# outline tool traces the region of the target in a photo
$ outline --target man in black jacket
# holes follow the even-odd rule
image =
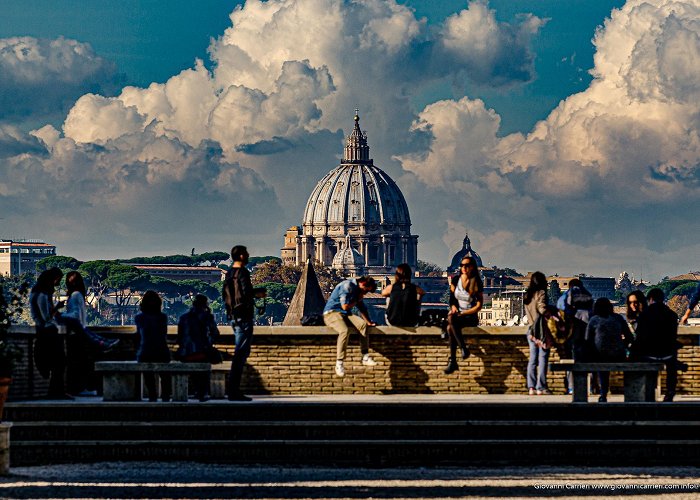
[[[243,369],[250,353],[253,334],[255,299],[265,297],[266,293],[264,288],[253,288],[251,283],[250,272],[246,267],[249,257],[246,247],[238,245],[232,248],[231,255],[233,262],[232,267],[227,273],[222,292],[224,302],[228,318],[231,322],[235,338],[235,350],[229,375],[228,400],[233,401],[249,401],[252,399],[241,392],[240,386]]]
[[[664,304],[664,292],[658,288],[653,288],[647,293],[648,306],[639,316],[637,329],[635,333],[635,340],[631,347],[631,357],[636,360],[662,362],[666,365],[667,372],[665,402],[671,402],[675,394],[677,382],[677,374],[679,366],[677,359],[677,353],[679,346],[677,339],[678,317],[669,307]]]

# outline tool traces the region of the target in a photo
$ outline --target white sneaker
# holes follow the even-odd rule
[[[336,363],[335,368],[335,372],[338,377],[344,377],[345,375],[344,363],[343,362],[338,360]]]
[[[371,358],[369,354],[365,354],[362,358],[362,365],[367,366],[376,366],[377,362]]]

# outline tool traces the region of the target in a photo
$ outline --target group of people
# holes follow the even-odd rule
[[[595,301],[579,279],[571,279],[568,290],[559,298],[556,307],[548,306],[547,293],[548,285],[544,273],[536,272],[532,276],[524,298],[525,308],[529,324],[527,335],[530,353],[527,371],[527,386],[530,395],[552,394],[547,385],[547,368],[549,355],[551,351],[553,334],[558,331],[563,339],[563,355],[578,362],[605,362],[638,361],[661,362],[665,364],[667,374],[664,401],[671,402],[675,396],[679,370],[686,370],[688,366],[678,361],[677,351],[681,345],[677,338],[679,318],[664,302],[664,292],[659,288],[652,288],[645,295],[639,290],[629,293],[626,300],[626,318],[616,313],[609,299],[601,297]],[[609,389],[609,372],[598,372],[597,377],[599,401],[606,402]],[[700,295],[699,286],[681,322],[686,322]],[[574,391],[570,372],[567,376],[568,392]]]
[[[568,290],[559,298],[556,307],[548,305],[548,284],[544,273],[534,272],[524,296],[524,305],[529,325],[527,336],[529,355],[526,378],[529,395],[551,395],[547,382],[547,367],[555,331],[563,340],[564,356],[579,361],[622,361],[627,359],[664,362],[667,369],[666,401],[672,401],[675,394],[678,370],[685,367],[677,360],[677,315],[665,305],[663,290],[652,288],[646,296],[637,290],[627,295],[627,319],[614,312],[611,302],[603,297],[594,301],[579,279],[571,279]],[[40,373],[49,379],[49,397],[70,398],[87,387],[78,375],[71,376],[71,365],[91,363],[85,352],[93,354],[112,350],[119,341],[102,337],[86,327],[85,285],[81,274],[73,270],[66,275],[67,303],[53,301],[53,296],[64,275],[59,269],[53,268],[41,273],[30,295],[30,310],[36,325],[35,362]],[[234,246],[231,251],[232,265],[225,276],[222,297],[235,339],[235,347],[228,379],[228,400],[251,401],[240,389],[243,368],[250,354],[254,328],[255,299],[265,297],[265,288],[253,288],[248,264],[249,254],[245,246]],[[365,276],[345,280],[335,287],[323,310],[324,323],[337,332],[335,375],[344,377],[349,333],[359,333],[362,365],[370,367],[378,364],[369,354],[368,326],[374,326],[363,298],[378,288],[374,278]],[[461,330],[478,325],[478,313],[484,305],[483,287],[476,261],[466,255],[460,262],[460,272],[449,280],[449,307],[444,321],[449,342],[449,358],[444,373],[450,375],[459,369],[458,358],[466,359],[471,355]],[[204,295],[196,295],[189,311],[179,318],[175,358],[183,362],[220,362],[222,355],[213,347],[220,333]],[[150,290],[143,295],[136,318],[137,362],[169,362],[172,356],[167,343],[167,317],[162,311],[162,301],[157,292]],[[419,321],[420,301],[426,291],[411,282],[412,271],[408,263],[397,266],[393,282],[381,291],[388,300],[386,320],[392,326],[415,326]],[[209,398],[209,374],[201,374],[194,378],[195,395],[203,402]],[[143,374],[150,401],[157,401],[158,393],[154,374]],[[609,384],[609,373],[601,371],[598,375],[601,402],[606,401]],[[172,394],[171,381],[167,375],[161,375],[160,397],[167,402]],[[699,285],[681,322],[685,322],[700,298]],[[67,358],[58,331],[59,323],[67,329]],[[68,392],[64,378],[67,359],[79,360],[69,364]],[[570,373],[567,386],[572,390]],[[351,312],[356,306],[359,316]]]

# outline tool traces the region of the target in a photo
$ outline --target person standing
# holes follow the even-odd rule
[[[162,311],[162,300],[156,291],[149,290],[144,293],[140,305],[141,313],[137,314],[135,318],[136,330],[136,338],[139,346],[136,357],[138,362],[169,363],[171,359],[170,352],[167,343],[167,317]],[[143,376],[144,383],[147,389],[149,401],[153,402],[157,401],[157,391],[155,374],[146,372]],[[164,403],[170,401],[172,390],[172,380],[170,375],[160,374],[161,398]]]
[[[586,330],[585,339],[590,347],[593,362],[618,362],[626,360],[627,350],[632,339],[628,324],[621,315],[614,313],[612,304],[608,298],[598,298],[595,303],[593,309],[593,315],[590,319]],[[609,382],[610,372],[602,371],[598,373],[600,392],[598,402],[607,402],[607,395],[609,388]]]
[[[563,356],[574,361],[584,361],[586,357],[585,347],[586,349],[585,337],[586,329],[593,306],[593,299],[591,294],[584,286],[579,278],[572,278],[568,284],[568,288],[560,297],[557,302],[557,308],[564,320],[564,326],[567,338],[563,344]],[[573,394],[573,372],[565,372],[565,382],[568,394]]]
[[[362,366],[376,366],[376,363],[369,354],[369,347],[367,327],[377,325],[370,319],[368,311],[363,301],[364,294],[376,291],[376,284],[374,278],[364,276],[358,278],[348,279],[337,285],[325,305],[323,313],[324,323],[338,333],[335,372],[338,377],[345,377],[344,361],[346,356],[349,335],[352,331],[359,333],[362,358]],[[352,315],[351,311],[356,306],[361,316]]]
[[[551,395],[547,383],[547,366],[550,350],[542,345],[537,343],[534,335],[535,331],[535,326],[541,315],[545,314],[547,305],[547,291],[548,285],[545,275],[538,271],[532,274],[530,282],[525,294],[524,303],[529,326],[526,334],[529,347],[529,360],[527,370],[527,378],[528,394],[533,395]]]
[[[664,402],[672,402],[675,395],[677,383],[677,373],[680,366],[677,359],[677,353],[679,345],[677,340],[678,322],[678,316],[669,307],[664,304],[664,292],[659,288],[652,288],[647,294],[648,307],[639,315],[635,338],[630,349],[630,357],[635,360],[661,362],[665,363],[667,375]]]
[[[210,355],[215,341],[219,335],[219,330],[208,306],[208,297],[199,294],[194,297],[191,309],[179,318],[177,341],[178,345],[177,358],[182,362],[214,362]],[[195,387],[195,396],[202,402],[209,400],[210,372],[192,375],[193,383]]]
[[[688,323],[687,322],[692,312],[697,305],[700,301],[700,282],[696,288],[693,294],[690,298],[689,304],[687,309],[680,320],[680,324],[684,325]]]
[[[443,370],[445,374],[450,374],[459,369],[456,356],[457,346],[459,345],[461,351],[462,359],[467,359],[470,354],[461,330],[466,327],[478,327],[478,311],[483,307],[483,285],[475,259],[466,255],[460,262],[460,274],[452,278],[450,285],[450,310],[447,317],[447,330],[450,342],[450,356],[447,367]]]
[[[43,377],[49,379],[48,398],[53,399],[73,399],[71,395],[66,394],[64,373],[66,365],[66,357],[63,337],[59,335],[56,317],[58,310],[64,306],[63,302],[53,304],[53,295],[63,276],[62,271],[56,267],[41,272],[35,285],[31,290],[29,300],[31,316],[35,323],[36,335],[34,354],[37,369]]]
[[[627,321],[633,333],[636,331],[639,317],[646,308],[647,306],[647,301],[642,291],[636,290],[629,293],[626,300],[627,309],[626,314]]]
[[[222,291],[227,317],[231,324],[235,337],[235,349],[228,381],[228,401],[251,401],[252,399],[241,392],[240,387],[244,366],[250,354],[253,337],[255,298],[262,298],[266,296],[265,288],[253,288],[249,271],[246,266],[249,260],[249,254],[246,247],[241,245],[236,245],[231,249],[232,266],[227,272]]]

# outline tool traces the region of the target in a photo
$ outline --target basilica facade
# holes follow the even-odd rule
[[[348,276],[392,274],[398,264],[406,262],[415,270],[417,263],[417,236],[410,233],[411,222],[407,204],[398,186],[386,173],[376,166],[370,157],[366,133],[360,129],[358,113],[354,116],[354,130],[347,136],[341,163],[322,178],[313,190],[305,207],[302,224],[288,229],[285,235],[285,244],[281,251],[282,260],[286,264],[300,265],[310,258],[322,264],[339,270]]]

